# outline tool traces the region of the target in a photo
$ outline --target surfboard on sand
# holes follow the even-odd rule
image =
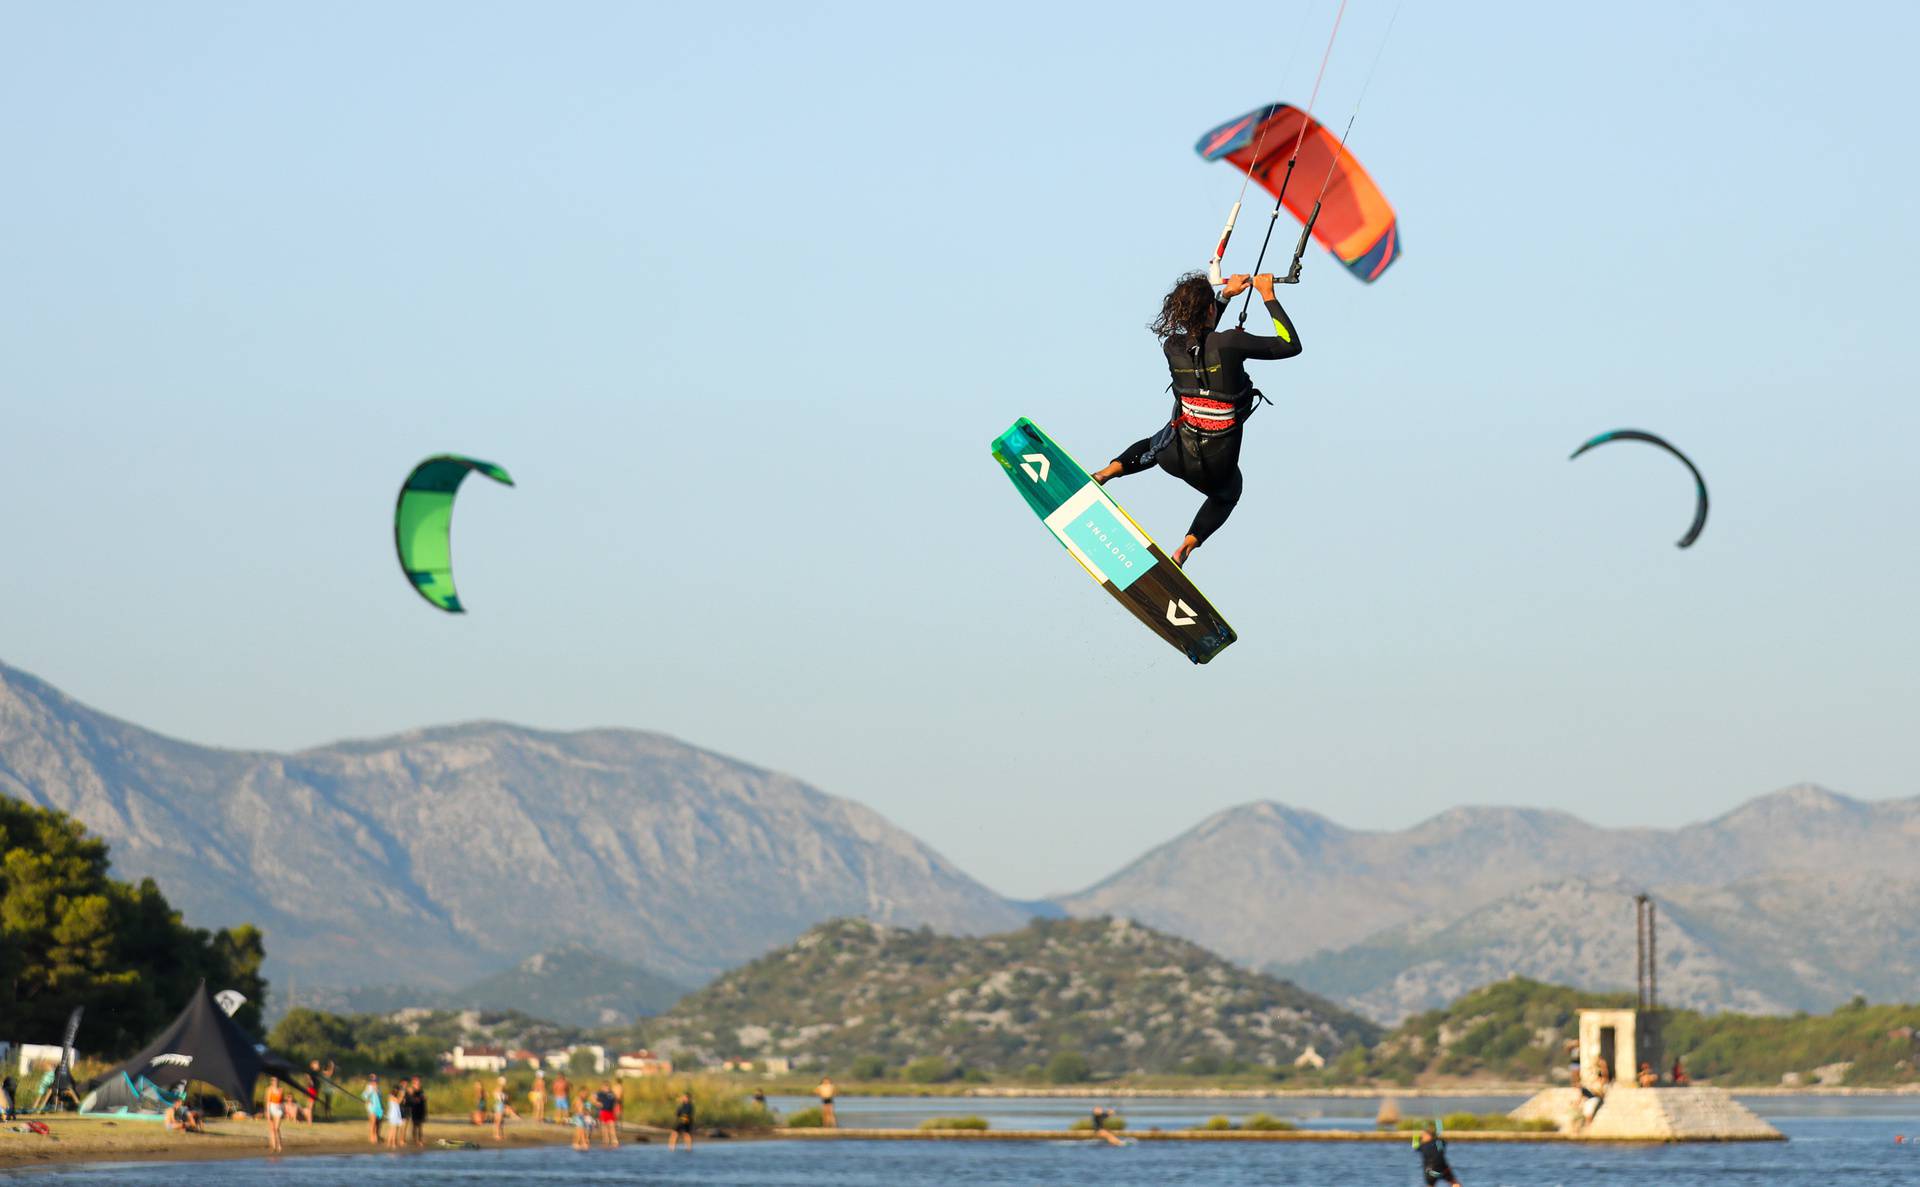
[[[1081,566],[1133,615],[1196,664],[1205,664],[1237,639],[1233,629],[1192,582],[1087,472],[1030,420],[1022,417],[992,443],[993,454],[1037,516]]]

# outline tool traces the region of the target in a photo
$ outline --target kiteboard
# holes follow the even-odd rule
[[[1196,664],[1205,664],[1238,638],[1231,627],[1191,581],[1086,471],[1031,421],[1023,417],[992,442],[993,453],[1035,513],[1082,567],[1133,615]]]

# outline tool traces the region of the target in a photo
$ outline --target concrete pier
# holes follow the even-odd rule
[[[1581,1095],[1572,1087],[1545,1089],[1508,1115],[1517,1119],[1553,1121],[1569,1137],[1601,1141],[1747,1141],[1784,1140],[1784,1135],[1722,1089],[1707,1086],[1663,1087],[1643,1088],[1615,1083],[1605,1094],[1604,1101],[1588,1127],[1579,1128]]]

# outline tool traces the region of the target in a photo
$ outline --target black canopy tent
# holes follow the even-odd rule
[[[274,1074],[290,1080],[299,1074],[291,1064],[258,1047],[218,1005],[203,980],[180,1015],[144,1049],[95,1081],[96,1086],[121,1078],[136,1084],[143,1078],[164,1089],[175,1089],[191,1080],[211,1085],[249,1108],[256,1082],[262,1074]]]

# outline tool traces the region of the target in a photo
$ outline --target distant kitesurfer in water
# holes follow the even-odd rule
[[[1290,359],[1303,351],[1298,334],[1273,292],[1273,276],[1232,275],[1217,298],[1205,273],[1196,272],[1181,276],[1164,300],[1162,310],[1150,327],[1160,338],[1172,376],[1175,399],[1171,420],[1153,436],[1134,443],[1092,477],[1099,482],[1158,466],[1207,496],[1182,543],[1171,556],[1180,565],[1225,522],[1242,495],[1242,478],[1239,461],[1243,425],[1262,396],[1252,385],[1243,365],[1249,359]],[[1275,329],[1275,336],[1256,335],[1240,328],[1216,329],[1226,301],[1250,288],[1260,293]]]
[[[1422,1126],[1415,1150],[1420,1158],[1424,1184],[1429,1187],[1444,1183],[1452,1187],[1461,1187],[1446,1157],[1445,1142],[1438,1137],[1432,1124]]]

